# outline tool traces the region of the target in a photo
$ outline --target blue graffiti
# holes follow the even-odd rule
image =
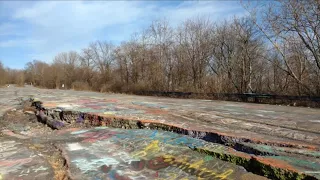
[[[150,138],[154,139],[158,131],[154,130],[156,131],[153,131],[152,136],[151,134]]]

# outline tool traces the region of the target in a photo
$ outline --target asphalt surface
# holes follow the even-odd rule
[[[108,94],[67,90],[56,90],[40,89],[28,86],[23,88],[14,87],[0,88],[0,116],[3,116],[5,112],[15,110],[23,100],[30,98],[41,101],[48,112],[63,112],[64,117],[59,119],[65,127],[60,130],[56,130],[49,134],[41,131],[35,133],[35,128],[25,128],[17,121],[10,126],[2,128],[0,171],[0,179],[14,179],[57,178],[52,174],[57,174],[47,158],[41,155],[45,149],[39,150],[32,148],[35,144],[45,145],[52,144],[60,151],[66,162],[68,178],[73,179],[212,179],[263,179],[262,175],[277,179],[292,177],[297,178],[301,174],[320,179],[320,109],[220,101],[150,97],[119,94]],[[266,166],[253,168],[252,159],[261,164],[285,171],[278,176],[264,174]],[[77,128],[71,128],[73,124],[84,125]],[[131,124],[141,124],[137,128]],[[272,173],[277,174],[274,170],[267,169]],[[17,150],[23,149],[24,155]],[[43,167],[38,167],[39,162]]]

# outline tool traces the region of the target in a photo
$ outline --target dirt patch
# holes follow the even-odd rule
[[[9,130],[16,134],[27,136],[39,136],[43,137],[50,136],[54,130],[53,130],[45,124],[40,123],[37,119],[34,113],[35,113],[33,108],[28,107],[28,104],[12,110],[4,114],[4,115],[0,120],[0,132],[3,130]],[[66,180],[70,179],[67,172],[68,167],[67,166],[66,161],[63,156],[60,150],[52,143],[42,143],[40,142],[36,143],[32,141],[32,138],[28,139],[20,139],[19,141],[29,148],[33,150],[39,154],[44,157],[51,166],[54,172],[54,179],[59,180]]]
[[[9,130],[17,134],[20,134],[28,136],[37,135],[48,135],[52,133],[52,129],[38,122],[36,116],[29,111],[30,112],[23,112],[25,111],[21,108],[22,109],[15,109],[4,114],[0,121],[0,130]]]
[[[51,166],[54,172],[54,179],[57,180],[66,180],[70,179],[67,172],[68,172],[68,169],[66,161],[62,154],[62,153],[54,144],[48,143],[44,143],[42,144],[29,144],[29,148],[41,154],[48,162]]]
[[[52,147],[52,152],[48,154],[47,159],[50,164],[54,170],[54,179],[59,180],[66,180],[70,179],[68,176],[68,167],[65,159],[63,156],[61,151],[55,146]]]

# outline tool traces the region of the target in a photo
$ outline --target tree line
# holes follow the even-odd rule
[[[73,51],[59,53],[54,58],[52,64],[37,60],[27,63],[24,70],[5,69],[0,63],[0,83],[15,83],[20,84],[27,83],[46,88],[63,88],[81,90],[90,90],[104,92],[170,91],[206,93],[263,93],[285,95],[305,95],[320,96],[320,1],[316,0],[305,1],[289,0],[279,0],[272,3],[273,8],[266,8],[262,11],[257,11],[244,5],[250,15],[243,17],[235,17],[231,20],[215,22],[205,17],[195,17],[187,20],[175,27],[170,26],[169,22],[164,19],[153,21],[148,28],[142,30],[138,33],[133,34],[130,40],[123,42],[117,46],[107,41],[99,41],[93,42],[79,52]]]

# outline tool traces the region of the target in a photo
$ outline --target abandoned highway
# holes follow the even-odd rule
[[[111,94],[70,90],[42,89],[29,86],[23,87],[11,87],[0,88],[0,180],[67,179],[89,179],[98,180],[102,179],[131,180],[155,179],[163,180],[222,179],[320,179],[320,110],[311,108],[273,105],[192,99],[179,99],[117,94]]]

